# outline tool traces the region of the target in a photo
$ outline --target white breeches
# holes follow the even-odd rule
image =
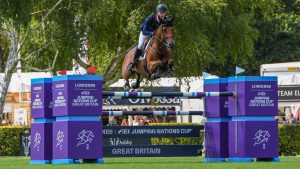
[[[145,39],[146,41],[147,36],[145,34],[144,36],[141,30],[139,37],[138,48],[138,49],[142,50],[144,43]]]

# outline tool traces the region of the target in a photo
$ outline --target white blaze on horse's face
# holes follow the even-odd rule
[[[162,29],[164,37],[162,38],[164,39],[166,44],[168,48],[173,48],[175,45],[175,40],[173,38],[174,34],[174,30],[173,26],[163,26]]]

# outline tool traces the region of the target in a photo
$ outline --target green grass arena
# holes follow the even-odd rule
[[[206,163],[202,162],[204,157],[159,157],[119,158],[104,158],[105,164],[78,164],[56,165],[29,165],[29,157],[0,157],[0,169],[21,169],[25,168],[40,169],[46,169],[50,168],[57,169],[66,169],[64,168],[73,169],[136,169],[143,169],[147,168],[156,169],[216,169],[278,169],[300,169],[300,156],[289,156],[285,157],[280,157],[281,162],[263,162],[241,163],[232,163],[228,162],[224,163]]]

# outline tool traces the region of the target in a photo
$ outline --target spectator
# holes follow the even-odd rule
[[[129,124],[128,125],[128,120],[127,119],[123,119],[121,123],[121,126],[128,126]]]
[[[284,118],[282,116],[277,116],[276,119],[277,120],[279,121],[277,122],[281,124],[286,122],[284,122]]]
[[[145,126],[149,126],[149,121],[147,117],[148,116],[143,116],[142,119],[142,124]]]
[[[134,117],[134,121],[133,119],[131,126],[140,126],[141,125],[141,121],[139,117],[140,116],[135,115]]]
[[[154,116],[151,121],[153,123],[158,123],[159,122],[156,116]]]
[[[294,117],[292,113],[288,113],[287,116],[287,123],[290,124],[295,124],[296,123],[296,119]]]
[[[112,120],[109,121],[109,125],[112,126],[117,126],[117,121],[115,117],[116,117],[115,115],[112,119]]]
[[[298,107],[295,118],[298,124],[300,121],[300,107]]]
[[[278,119],[278,123],[282,123],[280,124],[285,123],[285,116],[284,112],[279,109],[278,112],[278,116],[274,117],[276,118],[277,121]]]

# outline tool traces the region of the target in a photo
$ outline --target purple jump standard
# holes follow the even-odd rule
[[[59,76],[53,77],[53,116],[97,116],[101,115],[102,107],[102,76],[80,75],[66,75],[64,76]]]
[[[237,98],[229,98],[229,115],[231,116],[231,120],[229,123],[229,161],[234,162],[248,162],[256,160],[257,161],[279,161],[278,154],[278,124],[275,118],[278,112],[278,93],[277,77],[267,76],[263,77],[255,76],[243,76],[239,77],[232,77],[228,78],[228,90],[237,93]]]
[[[31,79],[31,116],[35,119],[31,125],[31,155],[30,164],[50,164],[52,160],[52,126],[54,119],[52,115],[52,78],[40,78],[36,79]]]
[[[57,76],[53,78],[53,115],[56,116],[56,120],[53,124],[53,144],[52,148],[53,152],[53,157],[52,164],[68,164],[79,163],[81,159],[85,163],[103,163],[103,143],[101,134],[102,128],[102,123],[99,116],[102,114],[102,76],[78,75],[67,75],[65,76]]]
[[[205,117],[209,117],[207,118],[214,117],[228,117],[228,98],[230,97],[206,97],[204,101],[205,107]],[[204,92],[214,92],[227,93],[228,88],[227,79],[228,78],[216,78],[214,79],[205,79],[204,82]],[[230,92],[233,93],[235,92]]]
[[[250,162],[255,160],[253,159],[264,161],[262,160],[271,161],[278,161],[278,125],[274,118],[268,117],[262,117],[260,122],[258,118],[255,120],[247,119],[247,120],[238,117],[234,118],[229,123],[229,162]]]
[[[230,97],[228,98],[229,104],[229,116],[273,116],[277,115],[278,111],[278,92],[277,77],[269,76],[263,76],[265,77],[257,76],[242,76],[238,77],[232,77],[228,78],[228,92],[235,92],[238,98]]]
[[[207,121],[205,124],[205,155],[204,162],[224,162],[228,156],[228,123],[229,119],[228,114],[228,97],[205,97],[204,103],[205,107],[205,117],[207,117]],[[211,92],[227,92],[227,78],[216,78],[212,79],[204,79],[204,91],[206,92],[210,91]]]
[[[52,78],[38,78],[36,79],[32,79],[31,82],[31,114],[32,118],[51,118],[53,117],[52,112]]]
[[[51,120],[47,120],[43,119],[38,120],[34,119],[35,121],[31,125],[31,148],[30,146],[31,152],[31,157],[30,164],[50,164],[52,160],[52,124],[53,124]]]
[[[93,117],[83,116],[77,117],[79,118],[69,116],[72,118],[58,117],[53,125],[53,157],[52,164],[68,164],[79,163],[79,159],[83,159],[83,163],[89,163],[87,162],[96,163],[103,163],[103,143],[101,134],[102,128],[102,122],[100,121],[98,116]]]

